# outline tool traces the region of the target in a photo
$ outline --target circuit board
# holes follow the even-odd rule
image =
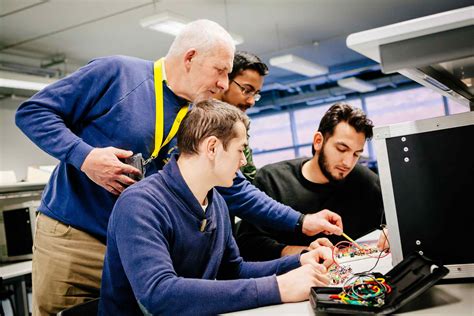
[[[330,278],[330,286],[334,286],[338,287],[343,285],[345,281],[356,273],[359,273],[367,271],[377,267],[379,262],[383,263],[382,271],[387,272],[391,266],[391,258],[388,262],[386,259],[381,260],[390,254],[377,250],[376,243],[370,244],[360,244],[360,248],[351,243],[347,243],[342,245],[336,245],[333,250],[333,256],[334,264],[327,270]],[[387,264],[390,265],[387,270]]]

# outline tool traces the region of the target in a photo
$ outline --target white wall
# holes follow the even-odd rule
[[[16,98],[5,98],[0,101],[0,170],[14,170],[18,181],[25,179],[28,166],[37,165],[50,165],[57,164],[58,161],[41,150],[22,133],[15,124],[14,119],[16,110],[24,99]]]

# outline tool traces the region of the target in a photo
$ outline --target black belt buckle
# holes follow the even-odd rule
[[[130,173],[126,173],[125,175],[137,181],[139,181],[144,178],[145,170],[144,160],[141,153],[138,153],[128,158],[124,158],[123,161],[124,163],[132,166],[140,170],[141,174],[141,175],[132,174]]]

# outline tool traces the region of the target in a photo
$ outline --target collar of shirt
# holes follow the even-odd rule
[[[162,78],[166,83],[167,81],[167,79],[165,65],[165,58],[163,58],[162,63]]]

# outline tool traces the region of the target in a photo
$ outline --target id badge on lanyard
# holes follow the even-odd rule
[[[132,175],[131,177],[138,181],[144,177],[147,165],[157,157],[161,149],[170,142],[176,134],[178,130],[182,120],[185,116],[188,110],[188,105],[183,106],[179,111],[167,137],[163,141],[164,133],[164,108],[163,85],[163,74],[162,67],[163,69],[164,58],[161,58],[154,63],[154,75],[155,97],[156,108],[155,123],[155,144],[154,149],[151,155],[148,159],[144,160],[141,153],[138,153],[129,158],[125,159],[124,162],[133,166],[141,171],[141,176]]]

